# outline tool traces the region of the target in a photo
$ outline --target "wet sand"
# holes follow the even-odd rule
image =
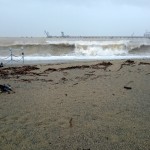
[[[90,150],[149,150],[150,146],[150,64],[150,60],[136,60],[132,61],[120,60],[103,63],[102,61],[92,62],[77,62],[61,64],[49,64],[35,65],[17,68],[0,68],[0,84],[9,84],[12,86],[14,93],[0,93],[0,149],[5,150]]]

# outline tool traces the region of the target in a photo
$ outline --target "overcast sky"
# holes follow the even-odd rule
[[[50,35],[60,35],[61,30],[68,35],[122,35],[130,35],[134,33],[136,35],[143,35],[146,30],[150,32],[150,0],[0,0],[0,36],[44,36],[44,30],[49,31]]]

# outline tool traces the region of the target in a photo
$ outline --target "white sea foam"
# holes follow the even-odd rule
[[[116,56],[118,57],[114,56],[47,56],[49,57],[45,56],[26,56],[24,57],[24,61],[51,61],[49,62],[54,61],[68,60],[72,61],[71,60],[73,61],[82,60],[111,60],[126,59],[150,59],[150,56],[146,56],[142,55],[141,56],[135,55],[130,56],[132,55],[128,56]],[[0,60],[2,60],[5,62],[9,61],[9,58],[8,60],[4,60],[6,58],[4,57],[0,57]],[[23,60],[21,59],[22,60],[19,59],[14,59],[14,62],[18,60],[20,60],[20,62]]]
[[[68,40],[64,41],[63,40],[59,41],[46,41],[48,44],[61,45],[65,44],[63,45],[68,45],[83,46],[101,46],[116,45],[121,45],[122,44],[127,45],[130,41],[129,40],[125,40],[113,41],[88,41],[90,40],[86,41],[81,41],[83,40],[75,41],[66,41]]]
[[[86,49],[82,48],[76,47],[75,52],[74,51],[75,55],[81,56],[79,55],[88,56],[111,56],[124,55],[128,53],[128,50],[126,49],[111,49],[109,48],[105,49],[101,47],[92,47],[88,46]]]
[[[47,41],[47,43],[57,45],[74,45],[75,49],[74,48],[74,53],[72,53],[73,55],[80,56],[80,55],[87,56],[107,56],[118,55],[127,54],[128,52],[128,51],[127,47],[129,42],[128,40],[123,40],[125,41]]]

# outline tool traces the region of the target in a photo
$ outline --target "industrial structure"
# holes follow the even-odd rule
[[[60,36],[53,36],[49,35],[49,32],[45,31],[44,31],[46,35],[47,38],[74,38],[85,39],[89,38],[96,39],[135,39],[140,38],[138,39],[143,38],[149,38],[150,40],[150,32],[145,32],[143,36],[135,36],[134,33],[130,36],[73,36],[65,35],[63,31],[62,31]]]
[[[145,32],[144,37],[150,38],[150,32]]]

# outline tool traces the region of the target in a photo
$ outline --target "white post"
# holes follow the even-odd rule
[[[11,54],[10,53],[11,60],[10,60],[12,64],[13,58],[12,49],[11,48],[9,49]]]

